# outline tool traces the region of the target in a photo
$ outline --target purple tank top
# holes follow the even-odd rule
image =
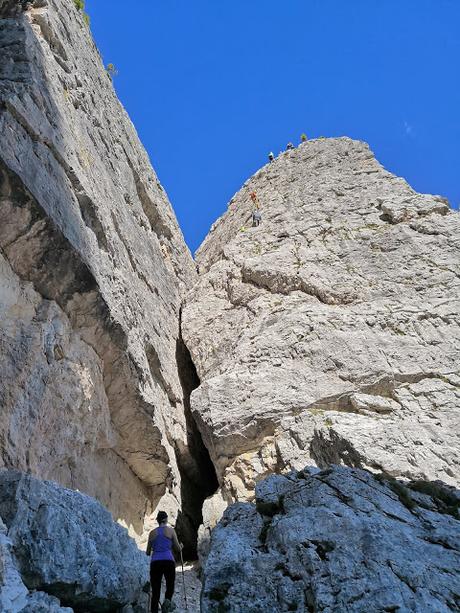
[[[155,538],[152,543],[152,548],[151,561],[162,561],[167,560],[174,561],[174,557],[172,551],[172,538],[167,537],[164,533],[164,527],[159,527]]]

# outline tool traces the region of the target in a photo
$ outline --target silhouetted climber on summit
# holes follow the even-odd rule
[[[174,592],[175,578],[175,561],[173,553],[173,547],[178,551],[182,551],[182,546],[179,542],[175,531],[172,527],[168,526],[168,517],[167,513],[163,511],[159,511],[156,518],[159,526],[150,532],[146,551],[147,555],[151,556],[150,571],[151,595],[151,613],[158,613],[158,607],[160,603],[161,583],[164,575],[166,582],[166,588],[165,599],[161,608],[163,613],[174,611],[176,607],[172,600]]]

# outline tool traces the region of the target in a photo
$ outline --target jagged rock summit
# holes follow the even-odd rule
[[[325,468],[331,462],[385,472],[396,477],[436,479],[459,484],[459,329],[460,216],[451,210],[443,197],[418,194],[404,181],[381,167],[366,144],[346,138],[313,140],[283,154],[257,172],[230,201],[227,211],[214,225],[196,256],[201,276],[187,300],[183,318],[183,333],[202,383],[192,394],[192,408],[218,473],[224,497],[228,500],[252,498],[256,480],[267,474],[314,464]],[[252,191],[260,201],[261,226],[251,227]]]

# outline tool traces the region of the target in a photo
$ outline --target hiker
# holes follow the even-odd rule
[[[252,191],[250,195],[251,199],[254,204],[256,209],[258,209],[260,208],[259,203],[256,192],[254,191]]]
[[[293,150],[294,148],[294,146],[292,142],[288,142],[287,147],[286,145],[286,150]]]
[[[274,152],[269,152],[268,156],[269,162],[273,162],[275,158],[274,154],[272,153]]]
[[[174,591],[175,577],[175,561],[173,553],[173,548],[178,551],[182,551],[182,546],[179,542],[174,529],[168,525],[168,517],[167,513],[163,511],[159,511],[156,518],[159,526],[150,532],[148,539],[147,549],[146,554],[151,556],[150,569],[151,597],[151,613],[158,613],[158,609],[160,598],[162,578],[165,577],[166,583],[166,588],[165,599],[161,608],[163,613],[176,610],[176,606],[172,601]]]
[[[261,222],[261,214],[259,210],[257,209],[255,209],[252,214],[252,223],[253,227],[258,227]]]

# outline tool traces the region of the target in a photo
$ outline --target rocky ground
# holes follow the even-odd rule
[[[146,601],[146,587],[148,583],[148,561],[124,528],[113,521],[110,513],[91,497],[61,487],[51,481],[41,481],[18,471],[0,471],[0,603],[6,613],[20,613],[27,604],[29,613],[38,613],[41,600],[44,612],[67,606],[78,611],[99,612],[125,608],[124,613],[140,613]]]
[[[176,593],[174,600],[177,606],[177,612],[180,613],[200,613],[200,604],[201,582],[198,576],[198,568],[196,564],[188,563],[184,565],[184,572],[183,574],[180,566],[177,567],[176,586]],[[184,597],[183,578],[185,582],[186,598]]]

